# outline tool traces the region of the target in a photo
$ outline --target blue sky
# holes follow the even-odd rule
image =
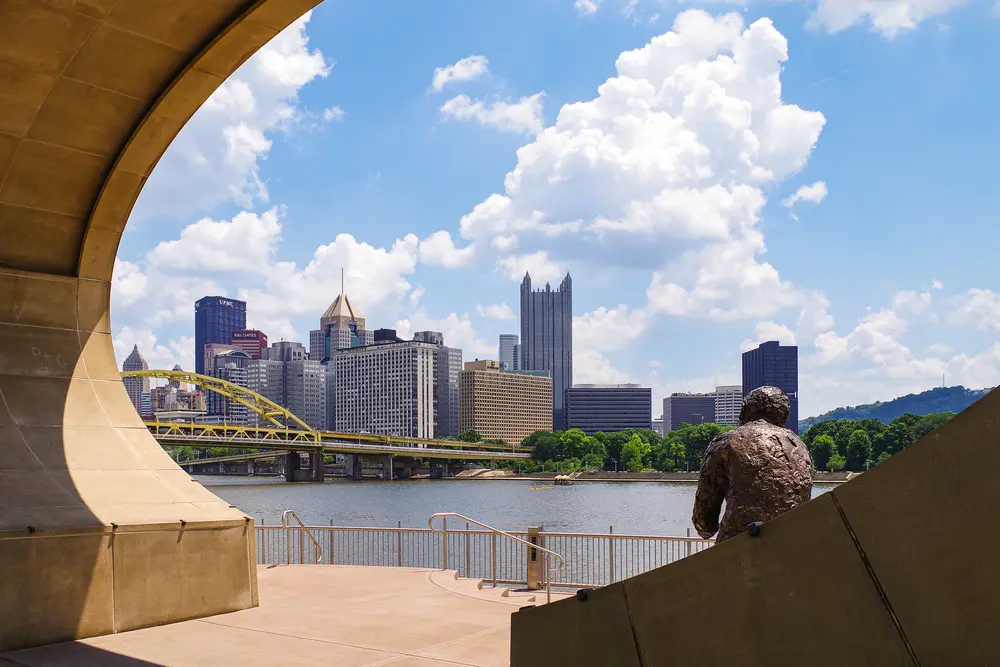
[[[994,386],[1000,373],[1000,299],[994,249],[1000,245],[995,160],[1000,151],[995,119],[1000,21],[990,4],[937,0],[893,0],[681,5],[652,0],[540,0],[499,3],[346,3],[329,0],[280,35],[232,77],[194,117],[159,164],[138,202],[119,250],[112,312],[119,355],[138,345],[153,367],[193,366],[193,300],[209,293],[246,298],[251,322],[275,339],[305,340],[347,271],[348,292],[373,327],[439,330],[469,358],[495,356],[498,333],[517,332],[518,280],[528,268],[539,283],[570,270],[574,278],[576,382],[640,382],[654,387],[654,404],[671,391],[704,391],[739,380],[739,353],[757,341],[776,338],[800,346],[802,416],[940,385]]]

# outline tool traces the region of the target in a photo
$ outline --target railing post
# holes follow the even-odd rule
[[[300,564],[305,564],[304,555],[304,530],[300,526],[299,531],[299,544],[300,560]]]
[[[538,554],[537,550],[532,547],[528,547],[527,574],[527,580],[526,584],[529,590],[537,590],[543,573],[539,571]],[[532,545],[537,545],[539,539],[538,534],[540,529],[536,527],[529,527],[528,532],[528,540]]]
[[[443,546],[442,551],[442,561],[443,565],[442,569],[447,570],[448,568],[448,548],[447,517],[442,517],[442,542]]]
[[[686,544],[686,551],[687,551],[686,555],[689,556],[691,555],[691,543],[689,540]],[[690,540],[691,535],[690,528],[687,528],[686,531],[687,536]]]
[[[329,564],[333,565],[335,564],[334,549],[334,521],[332,518],[329,523],[330,523],[329,540]]]
[[[470,545],[469,541],[471,536],[469,530],[470,532],[470,525],[467,521],[466,525],[465,544],[465,576],[470,577],[471,568],[470,563]]]
[[[613,530],[613,526],[609,526],[609,538],[608,542],[609,550],[609,584],[614,583],[615,581],[615,570],[614,547]]]
[[[397,563],[398,567],[403,567],[402,544],[401,520],[397,520],[397,527],[398,528],[397,535]]]
[[[497,565],[496,560],[497,556],[496,551],[496,533],[491,533],[491,557],[492,569],[493,587],[497,588]]]
[[[286,564],[291,566],[292,562],[291,532],[291,525],[285,525],[286,556]]]

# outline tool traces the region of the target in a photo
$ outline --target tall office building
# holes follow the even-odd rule
[[[520,361],[521,357],[521,347],[520,343],[516,343],[513,347],[513,353],[512,351],[513,361],[513,370],[522,370]]]
[[[544,371],[502,371],[498,361],[480,360],[465,363],[460,375],[460,394],[459,431],[474,429],[485,439],[500,439],[511,445],[519,445],[524,438],[539,430],[552,431],[551,410],[552,380]]]
[[[215,359],[229,352],[235,351],[236,348],[229,344],[211,343],[203,346],[202,365],[202,369],[201,374],[214,377]]]
[[[266,351],[266,358],[251,362],[247,375],[247,387],[286,408],[311,427],[318,429],[328,428],[327,409],[327,368],[318,361],[311,360],[304,345],[294,341],[279,341],[272,344]]]
[[[715,398],[715,423],[722,425],[734,425],[738,423],[740,411],[741,411],[743,394],[741,385],[725,385],[721,386],[716,386],[714,394]]]
[[[145,416],[143,401],[144,394],[148,394],[150,390],[150,382],[149,378],[138,378],[124,377],[122,380],[130,399],[138,414]],[[148,364],[135,345],[132,352],[125,359],[122,366],[122,371],[136,371],[149,370]]]
[[[374,342],[373,332],[365,328],[366,320],[353,306],[344,291],[342,276],[342,291],[323,314],[320,320],[320,328],[310,332],[309,351],[308,358],[315,361],[322,361],[330,359],[336,351],[348,348],[369,345]]]
[[[232,350],[219,355],[214,358],[212,365],[212,376],[249,389],[247,371],[252,361],[250,355],[240,350]],[[206,414],[224,417],[229,424],[247,425],[253,423],[249,409],[242,403],[233,400],[217,392],[209,391],[206,397]]]
[[[264,358],[266,350],[268,346],[268,340],[266,334],[259,330],[237,330],[232,333],[231,340],[231,344],[233,348],[247,353],[253,359],[259,359]]]
[[[788,396],[790,403],[790,410],[786,428],[798,433],[798,367],[797,346],[781,346],[778,341],[769,341],[761,344],[756,348],[743,353],[742,358],[742,393],[744,397],[754,389],[764,386],[776,386]]]
[[[652,424],[651,389],[634,384],[608,385],[581,384],[570,387],[566,392],[567,428],[583,430],[588,436],[600,432],[609,433],[629,429],[641,430],[650,429]]]
[[[215,296],[207,296],[195,302],[195,371],[202,375],[205,371],[205,364],[204,346],[210,344],[231,344],[233,331],[246,330],[246,302]]]
[[[462,369],[462,350],[445,346],[443,334],[439,332],[425,331],[414,333],[414,340],[435,345],[434,358],[434,437],[451,436],[459,436],[459,374]]]
[[[663,400],[663,428],[665,432],[676,430],[683,423],[694,425],[705,423],[711,423],[715,421],[715,393],[675,393]]]
[[[517,349],[519,346],[519,338],[517,334],[499,334],[498,358],[501,369],[505,371],[519,370]]]
[[[330,362],[334,364],[335,392],[335,430],[339,432],[360,432],[418,438],[432,438],[434,434],[434,345],[417,341],[380,342],[336,351]]]
[[[572,281],[568,272],[556,291],[547,283],[544,289],[533,290],[530,275],[526,273],[521,285],[520,298],[520,317],[521,329],[520,370],[549,370],[553,385],[553,425],[555,429],[564,429],[566,425],[564,403],[566,390],[572,386]]]

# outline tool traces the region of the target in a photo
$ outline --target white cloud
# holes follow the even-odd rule
[[[112,282],[112,296],[114,305],[128,306],[135,303],[147,295],[148,279],[137,264],[115,258]]]
[[[227,221],[216,221],[209,218],[204,218],[184,228],[179,239],[159,243],[146,257],[151,267],[166,268],[172,271],[237,272],[260,273],[267,270],[280,238],[281,226],[279,220],[281,213],[277,207],[260,214],[243,211]]]
[[[480,78],[488,73],[488,60],[485,56],[474,55],[462,59],[451,65],[445,67],[435,68],[431,87],[434,92],[441,92],[448,84],[468,82]]]
[[[129,327],[123,327],[113,339],[113,346],[117,359],[124,360],[136,345],[151,369],[172,369],[177,363],[185,370],[194,371],[194,340],[190,337],[183,337],[170,341],[164,345],[160,343],[151,330],[134,330]]]
[[[955,8],[967,4],[967,0],[820,0],[816,3],[814,13],[808,22],[811,27],[824,27],[829,33],[838,32],[860,23],[869,23],[874,30],[886,37],[892,37],[903,31],[912,29],[926,19],[945,14]]]
[[[593,311],[573,317],[573,339],[574,349],[604,352],[623,349],[646,333],[649,322],[649,314],[644,310],[631,310],[624,303],[612,309],[602,306]]]
[[[797,345],[797,341],[795,333],[787,326],[770,321],[758,322],[755,327],[755,339],[746,339],[741,343],[740,348],[741,353],[754,348],[764,342],[773,341],[777,341],[782,345]]]
[[[943,285],[941,281],[940,281],[936,279],[932,280],[932,289],[934,289],[938,290],[943,289]]]
[[[575,0],[574,7],[581,15],[593,15],[599,10],[600,0]]]
[[[1000,293],[987,289],[974,288],[952,299],[953,308],[948,317],[948,322],[954,325],[975,327],[981,330],[987,330],[1000,331]]]
[[[784,199],[781,203],[787,208],[792,208],[797,202],[807,202],[815,204],[819,204],[824,200],[828,193],[827,185],[822,181],[818,181],[810,185],[804,185],[798,188],[795,193]]]
[[[541,251],[525,255],[510,255],[499,260],[498,267],[507,278],[513,281],[521,281],[526,273],[530,273],[532,280],[536,283],[540,283],[554,281],[562,277],[565,273],[563,268],[549,259],[548,253]]]
[[[918,315],[923,314],[929,311],[932,304],[932,296],[929,291],[919,292],[912,290],[904,290],[896,293],[893,298],[891,306],[892,310],[903,315]]]
[[[398,320],[395,324],[395,329],[400,337],[410,339],[416,331],[437,331],[443,333],[445,346],[456,347],[463,350],[463,360],[468,361],[476,358],[483,359],[494,359],[497,353],[497,345],[489,343],[479,337],[468,315],[451,313],[442,319],[436,319],[428,315],[425,311],[418,309],[407,318]]]
[[[160,160],[137,202],[134,217],[142,218],[160,215],[180,216],[207,209],[228,201],[249,207],[254,201],[268,201],[268,191],[259,171],[260,161],[266,158],[273,144],[268,135],[291,127],[303,114],[299,107],[298,94],[304,85],[329,74],[331,66],[318,49],[310,50],[305,29],[311,17],[308,13],[279,34],[234,73],[206,102],[185,126]]]
[[[727,321],[742,318],[768,319],[783,308],[806,306],[813,295],[781,279],[776,269],[759,258],[767,249],[759,225],[765,188],[797,172],[806,162],[826,121],[823,115],[785,102],[781,96],[780,72],[787,57],[787,41],[766,18],[746,27],[738,13],[715,17],[697,9],[679,14],[671,32],[655,37],[645,47],[619,55],[616,75],[600,86],[594,99],[562,106],[555,123],[518,151],[518,162],[505,180],[503,193],[492,194],[461,220],[462,236],[500,255],[498,262],[512,278],[519,273],[525,257],[542,257],[551,264],[596,261],[651,273],[647,295],[652,312]]]
[[[420,261],[429,264],[442,266],[451,269],[467,266],[472,262],[475,256],[475,249],[473,245],[462,248],[456,248],[450,233],[446,231],[437,231],[419,243],[419,253]]]
[[[340,121],[346,116],[346,112],[338,104],[323,110],[322,115],[323,120],[328,122],[331,121]]]
[[[543,93],[538,93],[523,97],[516,102],[498,101],[487,103],[480,100],[474,100],[463,94],[453,97],[441,106],[440,112],[443,117],[466,121],[474,120],[484,126],[491,127],[507,132],[536,134],[542,130]]]
[[[479,315],[484,318],[500,320],[514,320],[516,317],[511,308],[507,303],[499,303],[485,305],[477,304],[476,309]]]

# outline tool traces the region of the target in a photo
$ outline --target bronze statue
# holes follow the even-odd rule
[[[744,398],[738,428],[715,437],[707,448],[699,479],[692,520],[697,532],[706,539],[718,532],[717,543],[746,531],[750,523],[767,521],[809,500],[811,496],[812,462],[805,444],[790,430],[784,427],[789,413],[789,400],[781,390],[775,387],[763,387],[754,390]],[[719,515],[724,499],[726,510],[720,526]]]

